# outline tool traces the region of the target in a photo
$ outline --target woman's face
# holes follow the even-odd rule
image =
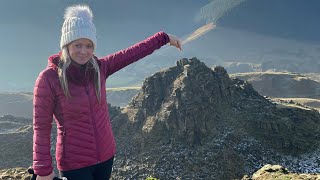
[[[67,49],[68,47],[69,54],[72,60],[81,65],[85,64],[86,63],[92,58],[94,50],[94,48],[93,44],[91,40],[82,38],[74,41],[68,44]]]

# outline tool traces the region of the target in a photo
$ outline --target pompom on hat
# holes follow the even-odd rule
[[[64,22],[61,31],[62,32],[61,36],[60,47],[61,49],[66,45],[77,39],[85,38],[91,40],[94,45],[94,48],[96,48],[97,41],[96,34],[96,30],[95,26],[92,21],[93,17],[93,15],[91,9],[86,5],[74,5],[76,6],[71,6],[66,9],[64,16]]]

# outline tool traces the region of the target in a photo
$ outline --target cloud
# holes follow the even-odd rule
[[[183,41],[182,39],[182,44],[185,44],[189,42],[194,40],[210,31],[216,27],[215,24],[211,23],[209,23],[201,27],[196,30],[186,38]]]
[[[218,20],[222,17],[228,12],[235,7],[246,1],[247,0],[212,0],[211,2],[201,8],[199,12],[196,17],[196,20],[201,21],[201,20],[205,20],[208,23],[212,22],[215,24],[216,24]]]

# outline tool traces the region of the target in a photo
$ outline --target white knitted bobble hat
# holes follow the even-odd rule
[[[92,21],[93,15],[91,9],[86,5],[76,5],[67,8],[64,15],[64,22],[61,30],[62,32],[60,44],[61,49],[66,45],[73,41],[78,39],[85,38],[91,40],[94,45],[94,48],[96,48],[97,41],[96,36],[96,30],[95,26]]]

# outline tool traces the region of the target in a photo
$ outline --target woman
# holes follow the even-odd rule
[[[34,131],[33,144],[33,167],[38,180],[52,180],[54,176],[52,164],[52,158],[50,154],[50,137],[53,118],[53,115],[57,125],[57,135],[56,154],[57,166],[61,175],[68,178],[68,180],[98,180],[110,178],[115,150],[115,142],[111,127],[106,98],[106,80],[110,75],[128,65],[150,54],[155,50],[168,43],[180,49],[181,51],[181,43],[175,36],[160,32],[135,45],[111,55],[99,59],[93,55],[97,43],[95,26],[92,21],[92,12],[88,6],[80,5],[68,7],[65,13],[60,44],[61,52],[49,57],[47,68],[40,73],[36,81],[34,89],[34,108],[33,127]]]

